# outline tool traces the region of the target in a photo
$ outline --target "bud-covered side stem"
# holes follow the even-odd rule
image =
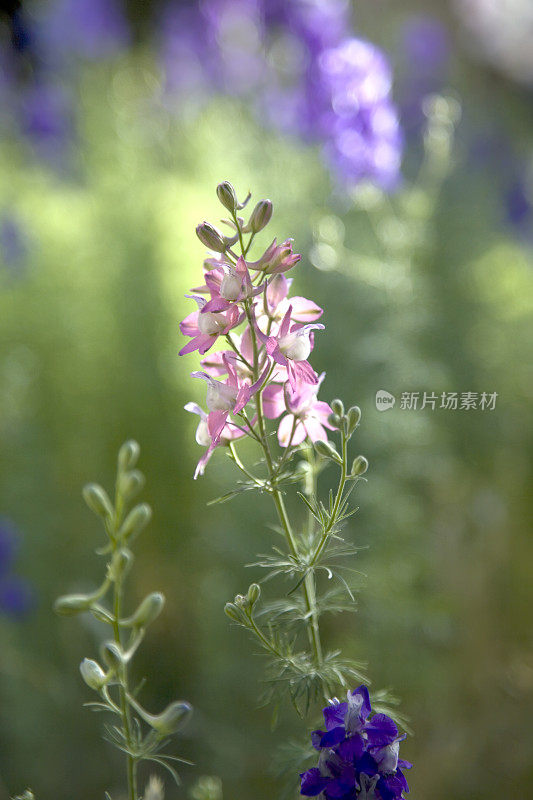
[[[113,558],[118,564],[114,578],[113,599],[113,607],[114,617],[112,624],[115,643],[122,653],[122,640],[120,623],[122,611],[122,606],[124,571],[125,562],[119,558],[120,547],[118,533],[122,525],[124,505],[120,486],[121,478],[120,466],[116,484],[114,534],[112,538]],[[123,728],[128,749],[127,762],[128,800],[137,800],[137,760],[131,752],[133,746],[130,709],[127,698],[129,693],[128,666],[126,661],[121,661],[118,677],[119,682],[120,708]]]

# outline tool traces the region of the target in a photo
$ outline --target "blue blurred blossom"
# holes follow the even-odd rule
[[[74,138],[74,118],[75,114],[73,85],[78,77],[78,64],[84,59],[97,59],[112,56],[127,44],[129,36],[126,20],[119,0],[48,0],[38,3],[29,3],[12,17],[10,43],[6,38],[0,50],[0,98],[3,110],[1,121],[11,127],[18,126],[34,145],[36,153],[58,167],[68,166],[69,154],[68,150]]]
[[[441,92],[447,82],[451,59],[451,44],[448,30],[444,24],[435,17],[426,14],[411,16],[402,27],[400,39],[400,59],[404,65],[403,75],[399,83],[399,92],[402,124],[407,134],[411,132],[417,133],[424,122],[423,104],[424,98],[433,93]]]
[[[262,119],[279,130],[322,145],[326,161],[340,183],[351,185],[363,179],[372,180],[387,189],[393,188],[399,180],[402,145],[402,138],[395,107],[391,98],[392,72],[385,55],[372,44],[350,37],[350,6],[347,0],[295,0],[289,3],[276,0],[203,0],[185,11],[174,3],[168,6],[162,32],[162,59],[167,88],[177,99],[177,108],[195,87],[202,98],[214,90],[243,97]],[[187,83],[192,76],[193,87]]]
[[[8,269],[12,276],[20,276],[26,265],[26,259],[28,251],[28,244],[26,235],[23,227],[19,219],[12,212],[6,212],[0,215],[0,266]],[[5,549],[5,541],[0,537],[0,572],[2,568],[3,553]]]
[[[11,570],[19,548],[19,535],[10,521],[5,518],[0,518],[0,613],[15,618],[23,617],[31,610],[34,600],[34,596],[30,583],[24,579],[12,574]]]

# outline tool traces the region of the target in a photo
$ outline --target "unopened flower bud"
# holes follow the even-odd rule
[[[80,665],[80,671],[83,679],[88,686],[94,690],[98,691],[106,684],[107,680],[106,674],[98,663],[91,659],[85,658]]]
[[[166,736],[174,733],[180,729],[188,720],[192,713],[192,707],[188,702],[182,701],[177,701],[172,703],[159,715],[154,715],[146,718],[153,729],[162,736]]]
[[[338,463],[342,463],[342,459],[333,446],[328,442],[319,440],[314,443],[314,447],[317,453],[321,456],[328,459],[333,460]]]
[[[216,190],[218,198],[221,203],[230,213],[234,213],[237,209],[238,203],[234,187],[227,181],[223,181],[218,185]]]
[[[114,556],[109,566],[109,571],[110,577],[114,580],[125,575],[130,569],[133,563],[134,559],[133,553],[129,549],[124,547],[119,550]]]
[[[367,470],[369,465],[367,460],[364,456],[360,455],[354,459],[352,466],[351,474],[353,477],[363,475]]]
[[[333,413],[328,416],[328,423],[333,427],[337,429],[341,427],[342,423],[342,419],[336,414]]]
[[[247,600],[251,608],[255,603],[256,603],[260,596],[261,591],[260,586],[256,583],[250,584],[247,594]]]
[[[273,211],[273,206],[271,201],[267,199],[258,202],[251,215],[249,222],[249,228],[253,233],[257,233],[264,229],[267,226],[271,219]]]
[[[78,594],[72,594],[59,597],[54,604],[54,610],[58,615],[65,616],[73,616],[86,611],[89,610],[94,599],[92,595]]]
[[[339,399],[334,399],[331,404],[331,407],[334,413],[341,417],[344,415],[344,407],[343,402]]]
[[[221,253],[225,251],[226,247],[223,236],[214,226],[207,222],[203,222],[197,226],[196,231],[198,237],[203,244],[210,249]]]
[[[231,619],[236,622],[241,623],[243,622],[242,614],[237,606],[233,603],[225,603],[224,610],[225,614]]]
[[[140,453],[140,445],[134,440],[127,440],[121,447],[119,451],[118,458],[119,467],[124,471],[132,469],[136,466]]]
[[[133,627],[142,628],[146,627],[157,618],[163,609],[165,603],[165,599],[163,594],[159,592],[153,592],[146,597],[141,603],[130,619],[126,620],[124,624],[128,624]]]
[[[113,517],[114,509],[108,496],[104,489],[98,484],[91,483],[86,485],[82,491],[83,497],[86,503],[93,512],[105,519]]]
[[[356,428],[359,423],[361,416],[361,409],[357,406],[353,406],[348,410],[347,419],[347,433],[349,437],[352,435]]]
[[[142,488],[144,486],[145,480],[143,473],[138,470],[134,470],[129,472],[124,473],[120,476],[119,487],[121,492],[125,499],[129,500],[133,498]]]
[[[102,657],[107,667],[116,671],[120,670],[125,662],[125,654],[116,642],[108,641],[101,646],[101,651]]]
[[[126,539],[133,539],[144,529],[150,520],[152,515],[151,507],[148,504],[144,503],[134,507],[127,516],[119,531],[119,537]]]
[[[144,791],[143,800],[164,800],[164,784],[156,775],[151,775]]]

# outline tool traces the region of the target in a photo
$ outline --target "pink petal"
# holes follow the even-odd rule
[[[312,417],[306,417],[303,423],[307,432],[308,437],[312,442],[319,441],[327,441],[327,436],[325,431],[320,422]]]
[[[278,428],[278,439],[282,447],[286,447],[290,445],[295,446],[303,442],[306,437],[306,432],[301,422],[297,420],[293,436],[291,441],[291,434],[295,416],[288,414],[282,418]]]
[[[271,384],[266,387],[262,394],[263,404],[263,410],[266,417],[270,419],[274,419],[280,416],[285,410],[284,393],[282,385]]]
[[[207,422],[209,434],[211,435],[213,445],[219,444],[220,436],[225,426],[229,412],[218,410],[209,413]]]
[[[213,337],[202,334],[197,336],[190,340],[179,352],[179,355],[184,355],[197,350],[202,354],[206,352],[211,347],[215,340]]]
[[[280,274],[271,279],[266,291],[267,301],[270,307],[276,308],[282,300],[284,300],[287,296],[289,288],[289,281],[284,275]]]
[[[231,303],[227,300],[221,297],[215,297],[206,303],[202,309],[201,313],[209,312],[213,312],[213,313],[225,311],[230,307]]]
[[[284,336],[288,334],[290,326],[292,310],[292,305],[290,305],[282,321],[279,332],[279,336]]]
[[[195,336],[199,333],[198,324],[198,311],[194,311],[186,317],[180,322],[179,327],[181,333],[186,336]]]
[[[315,303],[303,297],[298,296],[291,298],[291,303],[293,307],[293,312],[292,316],[294,320],[305,323],[313,322],[321,317],[324,311]]]

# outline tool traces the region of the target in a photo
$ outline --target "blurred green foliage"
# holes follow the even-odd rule
[[[98,578],[92,550],[95,523],[81,501],[81,486],[97,474],[111,479],[117,445],[132,435],[140,442],[154,520],[138,545],[142,567],[133,574],[133,601],[160,587],[167,597],[167,613],[154,624],[140,669],[150,674],[149,707],[160,708],[177,695],[189,698],[196,710],[181,751],[198,764],[184,780],[189,787],[200,773],[221,776],[226,797],[266,799],[279,791],[273,764],[278,743],[308,733],[289,713],[272,733],[268,711],[257,707],[262,666],[240,631],[231,628],[222,611],[225,600],[258,576],[240,567],[269,546],[270,507],[244,497],[224,506],[206,507],[207,500],[228,489],[229,462],[217,452],[204,478],[193,484],[192,473],[200,451],[194,441],[195,421],[181,409],[189,399],[204,400],[200,387],[188,377],[195,359],[178,360],[178,321],[191,309],[182,295],[197,283],[204,252],[194,235],[195,224],[219,213],[214,187],[221,178],[274,201],[276,235],[293,236],[304,263],[294,271],[295,289],[323,305],[327,330],[317,343],[314,365],[327,373],[322,399],[340,396],[364,410],[358,449],[370,459],[368,482],[358,493],[359,510],[348,535],[360,547],[361,589],[358,616],[330,619],[325,632],[349,654],[368,661],[374,687],[393,686],[416,734],[402,750],[415,764],[410,780],[414,797],[463,800],[527,797],[532,778],[530,715],[533,687],[531,494],[533,257],[530,248],[498,224],[500,200],[490,171],[469,171],[461,130],[445,186],[438,197],[403,193],[389,206],[347,208],[334,199],[315,150],[261,131],[238,104],[219,98],[191,122],[149,115],[146,103],[155,79],[150,56],[141,50],[124,56],[118,64],[91,66],[80,84],[79,146],[74,174],[60,175],[35,160],[22,141],[0,144],[0,208],[15,213],[27,235],[27,264],[19,276],[0,267],[0,508],[24,533],[21,569],[37,587],[38,607],[26,621],[0,623],[0,774],[12,793],[30,784],[41,798],[92,800],[108,788],[119,798],[120,760],[99,738],[100,722],[81,707],[88,698],[76,666],[102,633],[97,625],[57,620],[50,609],[57,592],[90,590]],[[394,410],[379,414],[373,400],[378,388],[399,396],[404,391],[496,391],[495,411]],[[509,111],[516,138],[532,140],[520,98],[499,93],[502,118]],[[465,63],[457,79],[465,107],[479,81],[477,69]],[[416,201],[435,204],[417,229]]]

